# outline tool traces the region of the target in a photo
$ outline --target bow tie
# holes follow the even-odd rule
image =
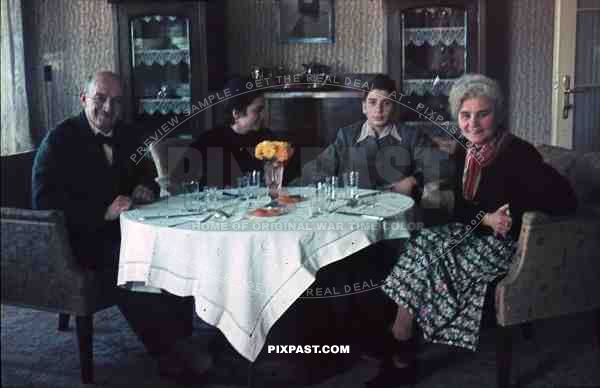
[[[96,133],[94,136],[95,140],[99,143],[101,144],[105,144],[110,146],[114,146],[116,144],[115,140],[113,136],[106,136],[99,133]]]

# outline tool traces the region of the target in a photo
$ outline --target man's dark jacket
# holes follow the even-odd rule
[[[135,149],[135,142],[126,140],[132,134],[120,124],[113,131],[113,165],[108,164],[101,141],[93,133],[83,111],[80,115],[72,117],[64,121],[46,135],[38,150],[34,161],[32,177],[32,200],[34,209],[58,209],[64,212],[71,243],[75,256],[84,264],[94,267],[104,265],[103,262],[114,260],[112,256],[120,241],[119,221],[105,221],[104,216],[107,208],[118,195],[131,195],[132,189],[141,181],[135,172],[135,165],[129,157]]]

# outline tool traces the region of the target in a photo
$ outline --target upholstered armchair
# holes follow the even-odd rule
[[[70,314],[75,316],[81,368],[81,378],[83,383],[93,383],[93,313],[115,304],[116,290],[116,269],[103,271],[91,271],[80,266],[72,254],[62,212],[55,210],[42,211],[30,209],[31,193],[31,169],[35,150],[23,154],[3,156],[1,162],[2,174],[1,243],[1,303],[59,313],[59,330],[63,331],[67,329]]]
[[[537,212],[524,213],[517,252],[507,276],[499,282],[495,290],[496,319],[499,327],[497,354],[498,370],[498,386],[502,388],[510,386],[511,348],[511,327],[541,319],[557,317],[563,315],[600,309],[600,153],[592,152],[584,154],[562,148],[544,145],[537,148],[544,160],[568,178],[578,197],[579,206],[576,215],[565,217],[553,217]],[[600,328],[600,313],[598,317]]]

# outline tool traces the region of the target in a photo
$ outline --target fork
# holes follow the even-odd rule
[[[170,228],[182,225],[187,223],[194,222],[203,223],[207,221],[214,216],[214,213],[211,213],[199,221],[193,220],[189,220],[184,221],[174,224],[167,226]]]

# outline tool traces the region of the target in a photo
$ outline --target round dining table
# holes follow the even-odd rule
[[[317,203],[314,190],[308,187],[287,188],[289,202],[277,205],[266,196],[250,199],[235,192],[220,190],[208,201],[196,193],[169,197],[123,213],[120,218],[122,236],[118,272],[118,285],[135,289],[166,291],[179,296],[194,296],[196,314],[205,322],[219,329],[238,352],[253,363],[263,347],[270,329],[285,312],[313,284],[318,270],[383,240],[407,238],[414,227],[412,209],[415,203],[410,197],[395,193],[359,190],[356,200],[339,199]],[[313,293],[313,297],[333,297]]]

